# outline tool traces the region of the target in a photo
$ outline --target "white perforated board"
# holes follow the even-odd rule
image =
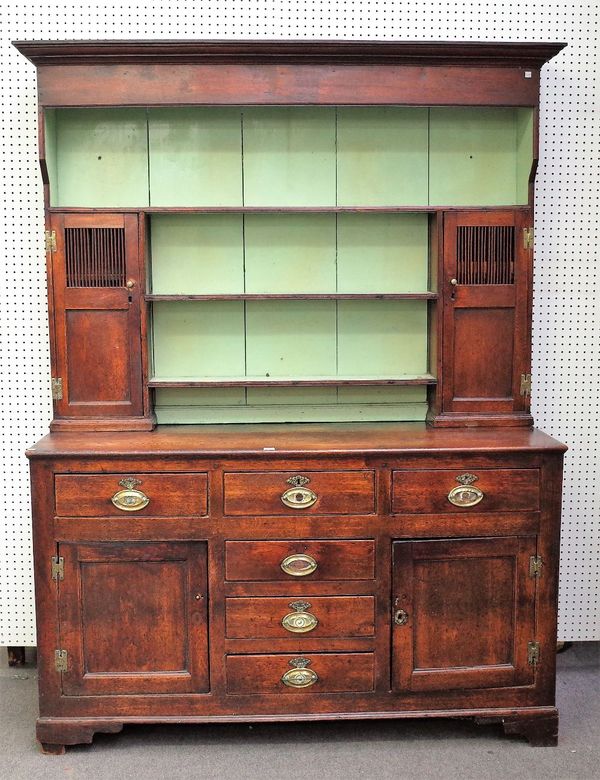
[[[33,645],[35,641],[28,477],[24,449],[46,432],[51,413],[47,336],[41,183],[36,150],[36,92],[34,68],[8,43],[15,39],[177,38],[323,38],[421,40],[566,41],[570,46],[544,68],[542,81],[541,152],[536,201],[536,270],[534,290],[534,414],[537,426],[569,444],[566,463],[560,596],[559,637],[565,640],[600,639],[600,500],[598,494],[598,409],[597,378],[600,374],[600,309],[598,255],[598,229],[600,170],[599,87],[597,50],[599,7],[597,1],[539,0],[535,2],[438,2],[431,0],[206,0],[103,3],[85,0],[75,3],[3,0],[0,6],[1,188],[0,202],[2,249],[0,267],[1,486],[0,569],[0,645]]]

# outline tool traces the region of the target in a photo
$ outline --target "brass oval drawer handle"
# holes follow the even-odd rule
[[[114,494],[111,499],[112,502],[115,507],[123,511],[130,511],[128,512],[138,511],[146,507],[150,503],[150,498],[141,491],[134,489],[123,489]]]
[[[469,507],[477,505],[484,498],[484,494],[479,488],[472,486],[458,486],[449,491],[448,498],[449,502],[458,507]]]
[[[285,491],[281,496],[282,503],[288,507],[299,510],[308,508],[317,502],[318,497],[313,491],[305,487],[294,487]]]
[[[312,670],[307,668],[312,662],[308,659],[301,657],[290,660],[289,664],[295,668],[287,671],[282,675],[281,680],[286,686],[296,688],[306,688],[315,684],[319,679],[317,673]]]
[[[290,603],[289,606],[296,611],[286,614],[281,621],[283,628],[292,633],[307,633],[313,630],[318,626],[319,622],[316,616],[306,611],[310,608],[311,603],[299,601]]]
[[[296,577],[302,577],[310,575],[317,569],[318,565],[317,561],[312,556],[304,554],[294,554],[289,556],[288,556],[281,562],[280,567],[288,575]]]

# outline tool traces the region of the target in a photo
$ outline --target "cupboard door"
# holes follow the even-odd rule
[[[446,371],[443,380],[443,412],[453,414],[523,414],[529,412],[529,396],[521,394],[521,375],[530,373],[530,318],[532,248],[525,248],[525,230],[532,225],[532,214],[526,211],[453,212],[444,216],[444,245],[443,360]]]
[[[64,579],[59,582],[59,613],[61,649],[67,651],[67,670],[62,676],[63,695],[87,695],[200,692],[208,690],[206,542],[165,543],[128,543],[110,542],[94,544],[60,543],[58,552],[64,559]]]
[[[530,556],[536,553],[535,537],[507,537],[394,543],[393,644],[393,689],[398,690],[418,691],[497,687],[532,684],[534,677],[534,667],[528,664],[528,642],[535,640],[535,578],[529,575]]]
[[[141,276],[139,260],[137,215],[128,214],[52,214],[51,224],[56,236],[56,251],[52,253],[52,282],[54,309],[55,351],[55,376],[62,378],[62,398],[55,400],[57,416],[74,418],[139,416],[143,414],[141,319]]]

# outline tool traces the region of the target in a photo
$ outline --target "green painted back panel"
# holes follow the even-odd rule
[[[156,390],[156,411],[158,423],[171,424],[278,422],[315,422],[392,421],[396,420],[423,421],[427,412],[426,391],[421,387],[411,387],[401,388],[383,387],[359,388],[341,387],[337,388],[248,388],[247,403],[243,396],[244,390],[239,388],[207,389],[167,389]]]
[[[338,214],[338,291],[347,293],[360,292],[426,292],[428,285],[428,216],[424,214]]]
[[[242,214],[210,214],[206,215],[188,214],[181,215],[153,214],[151,218],[151,262],[152,292],[159,294],[235,294],[244,292],[243,219]]]
[[[456,108],[430,108],[430,205],[511,205],[517,202],[517,109],[500,107]]]
[[[244,375],[244,306],[242,302],[219,301],[211,302],[180,302],[154,302],[153,307],[153,328],[154,334],[153,357],[153,375],[162,379],[175,378],[223,377]]]
[[[242,205],[242,147],[240,110],[236,108],[197,107],[186,108],[150,109],[148,114],[150,186],[152,206],[177,206]]]
[[[516,204],[527,204],[529,193],[529,178],[533,157],[533,109],[527,108],[517,108],[516,113],[517,122],[516,129],[516,143],[517,147],[516,158],[516,171],[517,183]]]
[[[56,112],[56,156],[57,184],[50,200],[53,206],[103,207],[113,208],[149,205],[146,109],[97,109],[61,109]]]
[[[338,375],[361,376],[394,376],[408,374],[423,374],[427,372],[427,305],[425,301],[351,301],[338,301]]]
[[[335,181],[335,108],[289,107],[243,108],[243,138],[244,204],[253,206],[287,206],[336,205]]]
[[[424,108],[391,107],[345,107],[337,109],[337,195],[338,205],[428,205],[428,183],[427,179],[428,159],[428,110]]]
[[[336,374],[336,301],[298,301],[284,300],[250,302],[246,303],[246,339],[247,375],[260,377],[305,376],[331,376]]]
[[[296,214],[292,215],[278,214],[245,215],[245,255],[246,293],[336,292],[336,219],[334,214]]]

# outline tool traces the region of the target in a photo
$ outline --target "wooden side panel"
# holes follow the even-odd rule
[[[55,411],[58,418],[80,419],[104,417],[115,418],[142,416],[143,410],[141,319],[141,273],[139,253],[137,216],[124,214],[68,215],[54,214],[51,218],[52,229],[56,232],[57,250],[52,256],[54,304],[53,318],[57,348],[55,375],[63,379],[63,398],[56,401]]]
[[[129,543],[109,542],[96,544],[61,544],[58,551],[65,559],[65,578],[60,582],[59,615],[61,648],[68,652],[68,671],[63,673],[62,688],[66,696],[188,692],[208,691],[208,659],[206,601],[207,584],[206,542],[167,543]]]
[[[394,610],[403,610],[407,617],[404,623],[393,627],[393,683],[395,690],[417,691],[496,687],[532,684],[535,668],[527,663],[527,644],[535,638],[535,578],[529,576],[529,556],[536,554],[535,537],[507,537],[502,538],[409,542],[395,542],[394,547]]]

